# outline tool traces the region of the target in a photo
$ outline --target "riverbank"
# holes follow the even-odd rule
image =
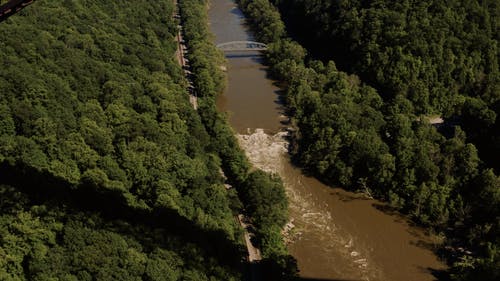
[[[278,40],[272,38],[267,58],[274,77],[284,82],[288,112],[292,115],[292,123],[297,126],[292,151],[295,162],[312,174],[331,185],[339,185],[349,189],[367,191],[375,197],[390,203],[390,209],[399,211],[414,222],[439,235],[446,246],[440,247],[439,252],[451,267],[442,277],[460,280],[475,280],[476,276],[485,276],[480,279],[496,280],[499,275],[498,236],[499,178],[474,145],[478,135],[477,130],[467,130],[475,116],[469,109],[481,103],[484,111],[493,114],[482,101],[476,101],[477,91],[470,97],[464,97],[465,105],[455,104],[456,112],[462,111],[468,121],[445,130],[437,129],[433,122],[418,122],[424,118],[422,110],[432,98],[425,93],[426,80],[422,77],[411,81],[425,87],[399,88],[400,83],[410,82],[403,79],[392,85],[398,94],[392,97],[386,88],[380,87],[376,89],[364,83],[355,75],[349,75],[337,69],[333,61],[313,61],[314,54],[306,57],[306,51],[298,44],[272,30],[279,25],[280,14],[269,2],[277,3],[278,1],[241,1],[252,17],[251,21],[264,40],[272,33]],[[375,63],[370,71],[378,68],[378,81],[391,81],[399,71],[395,71],[402,62],[408,63],[412,56],[407,57],[379,55],[385,53],[373,50],[360,56],[354,52],[352,58],[344,56],[344,61],[369,60],[376,57],[392,62],[389,67]],[[323,10],[318,7],[330,4],[304,1],[288,1],[306,3],[313,10],[308,16],[322,14]],[[370,25],[371,18],[360,13],[349,20],[364,18],[364,24]],[[341,13],[352,10],[345,6],[331,7]],[[392,9],[379,6],[377,14],[382,15]],[[385,51],[395,47],[388,40]],[[291,13],[296,13],[282,2],[284,9]],[[357,45],[359,41],[355,40],[351,42],[337,42]],[[464,49],[462,53],[471,56],[475,55]],[[451,11],[459,13],[464,10],[451,8]],[[356,24],[350,27],[362,32]],[[297,14],[310,12],[298,9]],[[304,26],[304,19],[295,22]],[[434,87],[434,94],[441,92]],[[429,65],[431,70],[438,65]],[[330,36],[327,31],[323,36]]]
[[[224,63],[224,58],[211,40],[208,29],[207,8],[206,1],[185,0],[179,3],[186,44],[190,51],[188,55],[192,70],[194,89],[198,97],[198,112],[206,128],[213,140],[212,147],[220,158],[224,173],[227,178],[227,183],[234,187],[228,190],[228,196],[233,202],[233,212],[236,214],[243,210],[245,214],[249,217],[254,228],[255,241],[262,253],[262,260],[260,264],[267,280],[279,280],[294,273],[293,266],[288,266],[288,254],[279,233],[282,227],[286,222],[286,199],[280,180],[273,176],[251,168],[234,135],[234,131],[228,126],[227,121],[216,109],[216,97],[223,91],[225,84],[225,75],[220,66]]]
[[[384,205],[374,200],[357,199],[355,194],[331,189],[314,179],[303,175],[301,171],[291,165],[287,154],[288,144],[286,137],[278,130],[268,129],[284,127],[277,118],[266,122],[257,121],[256,115],[272,115],[277,117],[284,113],[276,90],[261,90],[261,83],[274,83],[265,76],[266,68],[259,59],[243,58],[230,58],[228,68],[229,86],[222,98],[226,101],[218,104],[220,109],[230,111],[231,123],[239,133],[238,138],[253,165],[263,170],[279,174],[284,182],[290,204],[290,216],[296,226],[292,240],[288,247],[298,262],[301,277],[306,278],[350,279],[369,280],[433,280],[432,271],[443,269],[443,265],[437,259],[430,250],[421,245],[428,243],[428,238],[417,228],[412,227],[405,221],[377,208]],[[271,45],[267,58],[273,74],[285,73],[312,83],[312,70],[303,69],[304,49],[286,39]],[[229,41],[252,37],[244,23],[244,18],[232,1],[212,1],[220,7],[212,4],[214,13],[212,17],[217,24],[212,23],[212,29],[221,28],[215,32],[217,40]],[[264,38],[257,38],[259,41],[266,38],[285,38],[279,24],[258,33]],[[262,101],[268,98],[268,103],[274,106],[268,110],[263,107],[263,103],[250,103],[245,101],[247,97]],[[223,32],[232,32],[239,28],[227,24],[236,22],[245,33],[231,37]],[[252,13],[264,17],[275,10],[271,5],[263,11]],[[235,19],[225,19],[224,11]],[[247,93],[245,87],[254,90]],[[255,73],[264,72],[262,76]]]
[[[187,88],[189,95],[189,100],[194,109],[197,110],[198,108],[198,99],[195,93],[193,84],[191,80],[191,75],[190,66],[187,59],[185,57],[188,51],[183,38],[182,32],[183,28],[181,24],[177,25],[178,31],[176,36],[177,48],[175,55],[179,64],[182,68],[188,84],[188,88]],[[177,0],[174,0],[175,9],[173,17],[176,19],[180,19],[179,10],[179,6]]]

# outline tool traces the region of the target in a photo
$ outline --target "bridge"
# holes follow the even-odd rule
[[[263,43],[251,41],[230,41],[232,42],[227,42],[216,45],[216,47],[225,52],[233,52],[252,51],[262,51],[267,50],[267,45]]]

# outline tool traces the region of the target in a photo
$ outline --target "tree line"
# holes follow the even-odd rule
[[[495,10],[498,5],[490,1],[464,4],[460,1],[395,2],[391,1],[296,1],[239,0],[240,4],[261,41],[270,44],[266,56],[273,75],[283,83],[288,110],[294,129],[291,152],[297,164],[327,183],[365,192],[387,201],[395,208],[408,215],[416,221],[446,235],[444,254],[451,264],[450,275],[454,280],[496,280],[500,276],[498,247],[499,243],[500,180],[496,164],[498,143],[489,143],[497,137],[498,89],[497,40]],[[450,119],[441,127],[430,124],[429,116],[433,114],[439,114]],[[281,10],[292,35],[306,44],[307,49],[290,39],[280,18]],[[494,147],[489,149],[478,142],[477,137]],[[355,74],[350,75],[338,69],[337,65]],[[463,5],[472,5],[476,8],[470,12]],[[479,40],[490,43],[475,44]],[[461,247],[466,251],[453,251]],[[460,24],[451,21],[461,20]]]

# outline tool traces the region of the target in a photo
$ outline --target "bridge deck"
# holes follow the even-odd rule
[[[219,44],[216,46],[221,50],[226,52],[237,51],[262,51],[267,50],[267,45],[263,43],[251,41],[230,41],[232,42],[227,42]]]

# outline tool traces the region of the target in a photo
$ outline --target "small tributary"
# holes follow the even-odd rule
[[[308,177],[291,164],[287,151],[286,133],[281,121],[286,120],[279,99],[279,90],[269,78],[261,58],[255,54],[235,54],[227,53],[228,87],[218,101],[218,109],[228,113],[230,123],[237,133],[240,143],[253,165],[263,170],[279,174],[284,182],[290,205],[290,225],[288,249],[297,260],[301,276],[305,278],[332,280],[344,280],[417,281],[436,280],[430,272],[445,268],[429,248],[433,244],[433,240],[424,234],[421,229],[410,226],[406,220],[398,215],[384,212],[383,203],[340,189],[326,186],[313,178]],[[254,39],[246,26],[244,16],[232,0],[211,0],[209,14],[211,31],[215,34],[215,44],[231,41],[250,41]]]

